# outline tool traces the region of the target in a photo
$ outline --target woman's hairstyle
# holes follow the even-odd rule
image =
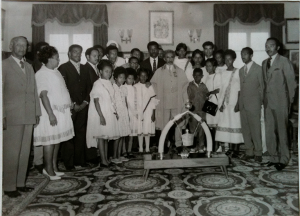
[[[136,80],[137,76],[136,71],[132,68],[126,68],[127,76],[128,77],[130,75],[134,76],[134,80]]]
[[[139,68],[137,72],[138,75],[140,76],[141,73],[146,73],[149,78],[150,71],[148,70],[150,69],[144,68]]]
[[[48,59],[52,57],[57,54],[58,54],[58,52],[55,47],[51,46],[46,46],[42,48],[38,54],[38,60],[43,63],[46,64],[48,63]]]
[[[224,60],[224,52],[221,48],[220,50],[217,50],[214,54],[215,57],[217,54],[220,54]]]
[[[119,75],[124,74],[126,79],[127,77],[127,72],[125,68],[123,67],[117,67],[114,71],[113,75],[114,79],[117,79]]]
[[[205,63],[210,62],[213,66],[217,67],[218,65],[217,60],[213,58],[210,58],[206,60]]]
[[[176,47],[176,52],[177,52],[181,49],[183,48],[185,51],[186,53],[187,51],[187,45],[184,43],[179,43]]]
[[[109,60],[101,60],[97,66],[98,69],[102,71],[104,68],[105,67],[111,67],[109,68],[113,69],[112,65]]]
[[[229,49],[224,52],[224,56],[229,55],[234,59],[236,59],[236,52],[231,49]]]
[[[197,55],[195,54],[200,54],[203,60],[202,59],[201,65],[203,68],[204,64],[204,56],[203,52],[198,49],[197,49],[192,52],[191,61],[192,66],[193,66],[195,65],[195,61],[194,63],[193,58]]]

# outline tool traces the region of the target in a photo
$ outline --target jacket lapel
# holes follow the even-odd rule
[[[72,63],[72,62],[69,61],[68,63],[69,63],[70,72],[71,70],[73,74],[76,74],[76,76],[80,76],[78,73],[77,69],[75,67]],[[82,68],[80,65],[80,69],[82,72]]]
[[[255,69],[256,65],[255,64],[257,63],[253,62],[250,68],[249,69],[249,70],[245,76],[245,79],[252,74]]]
[[[25,74],[17,63],[13,58],[14,57],[10,57],[9,59],[11,63],[12,64],[10,64],[13,70],[16,75],[20,80],[22,83],[26,82],[27,78],[26,80],[26,76]],[[26,68],[25,66],[25,70],[26,72]],[[25,65],[27,64],[25,63],[24,63]]]
[[[268,68],[267,74],[267,78],[268,82],[269,82],[273,74],[274,70],[277,66],[279,58],[279,54],[278,53],[276,57],[273,62],[273,63],[269,69]]]

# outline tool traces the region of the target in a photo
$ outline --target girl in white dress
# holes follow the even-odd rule
[[[34,145],[37,146],[43,145],[44,153],[44,160],[45,167],[43,171],[44,174],[50,177],[50,180],[57,180],[65,173],[59,172],[57,165],[57,157],[60,143],[71,139],[74,135],[74,131],[70,108],[71,108],[71,99],[64,80],[61,74],[56,69],[59,63],[59,57],[58,52],[53,46],[45,46],[38,55],[40,61],[44,64],[35,76],[36,78],[37,88],[40,99],[42,114],[40,117],[40,122],[34,130]]]
[[[219,95],[221,83],[221,73],[219,73],[215,72],[217,66],[217,62],[215,59],[211,58],[206,60],[206,69],[209,74],[206,81],[206,87],[208,88],[209,92],[209,101],[215,104],[218,104]],[[218,110],[215,116],[213,116],[207,113],[206,118],[207,123],[211,131],[212,137],[214,141],[215,136],[216,128],[218,124],[219,110]],[[215,150],[219,149],[217,147],[215,142]]]
[[[102,60],[98,66],[99,70],[100,70],[101,78],[96,81],[93,86],[90,96],[91,99],[90,102],[88,114],[87,133],[86,137],[87,141],[87,148],[98,147],[100,152],[101,160],[100,166],[107,167],[109,164],[107,157],[108,140],[115,140],[119,138],[118,124],[117,120],[118,116],[117,112],[114,98],[115,92],[112,84],[110,79],[112,72],[112,66],[108,60]]]
[[[192,66],[188,58],[186,58],[187,48],[186,44],[183,43],[179,43],[176,47],[176,52],[175,50],[176,55],[174,60],[174,64],[183,70],[188,67],[192,67]]]
[[[238,107],[238,93],[240,90],[240,86],[239,73],[238,69],[234,68],[233,63],[236,58],[236,53],[232,50],[227,50],[225,53],[225,63],[227,66],[227,70],[222,73],[222,81],[220,91],[220,96],[218,102],[220,112],[219,117],[215,140],[226,143],[230,143],[229,148],[227,152],[228,155],[237,156],[239,149],[239,145],[236,145],[244,142],[241,130],[241,124],[240,115]]]
[[[127,94],[128,96],[127,88],[123,85],[125,81],[126,77],[126,69],[122,67],[117,67],[114,72],[113,77],[114,75],[115,82],[113,86],[115,92],[115,96],[116,106],[118,117],[118,124],[117,129],[118,127],[120,138],[114,142],[114,154],[112,162],[115,163],[121,163],[124,161],[128,161],[128,159],[124,157],[121,157],[121,153],[124,142],[125,144],[124,138],[130,134],[130,127],[128,111],[127,104]]]
[[[219,50],[215,52],[214,57],[216,59],[217,63],[216,73],[221,73],[223,71],[227,70],[227,67],[225,63],[224,62],[224,52],[223,50]]]
[[[133,85],[135,81],[137,76],[136,72],[137,71],[132,68],[126,68],[127,74],[126,82],[123,86],[127,88],[127,100],[129,119],[131,132],[130,132],[128,141],[127,156],[128,158],[132,158],[133,156],[131,152],[132,149],[133,137],[137,136],[137,127],[138,123],[137,114],[137,92],[138,94],[136,87]],[[123,152],[126,152],[126,145],[123,145]]]
[[[138,94],[137,95],[137,101],[138,127],[137,129],[139,145],[139,152],[142,153],[143,151],[143,139],[145,138],[146,147],[145,152],[148,153],[150,152],[149,146],[150,144],[150,136],[155,136],[155,110],[158,103],[158,100],[155,98],[156,94],[155,94],[153,86],[146,87],[146,82],[148,78],[149,71],[147,69],[141,68],[139,71],[140,82],[136,84],[135,85]]]

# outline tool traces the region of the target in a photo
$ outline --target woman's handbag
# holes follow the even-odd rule
[[[206,100],[203,106],[202,111],[211,115],[214,116],[216,115],[218,109],[218,105],[214,103],[209,101],[210,100]]]

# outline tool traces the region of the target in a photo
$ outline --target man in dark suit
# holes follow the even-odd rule
[[[85,65],[84,66],[84,70],[88,73],[90,78],[91,86],[93,86],[93,83],[99,79],[100,77],[100,75],[97,65],[99,61],[99,50],[95,47],[91,47],[86,50],[85,54],[87,61]],[[97,158],[97,148],[93,147],[86,149],[86,158],[87,162],[88,162],[98,166],[99,162]]]
[[[86,135],[87,117],[89,100],[90,100],[89,94],[91,90],[91,83],[89,74],[85,71],[84,66],[80,64],[82,49],[80,45],[75,44],[70,46],[68,51],[69,61],[61,65],[58,69],[61,73],[65,80],[66,85],[69,91],[71,99],[74,104],[74,108],[72,114],[72,118],[74,126],[75,134],[74,138],[62,144],[61,152],[63,161],[65,166],[67,170],[73,170],[75,166],[87,167],[85,155],[86,143]]]
[[[289,161],[290,157],[287,131],[289,110],[294,99],[295,91],[297,85],[295,80],[295,76],[292,64],[286,57],[281,56],[278,52],[280,45],[279,41],[275,38],[268,38],[266,42],[265,49],[270,58],[264,60],[262,64],[265,87],[264,103],[266,122],[266,134],[267,150],[270,155],[270,161],[265,164],[268,166],[274,166],[279,171],[285,168]]]
[[[159,58],[158,59],[159,49],[159,45],[157,42],[153,41],[152,41],[148,43],[147,47],[150,57],[144,60],[140,65],[141,68],[145,68],[152,72],[149,75],[149,76],[148,80],[152,80],[151,79],[157,69],[161,67],[165,64],[165,61],[163,59]]]
[[[242,49],[241,54],[242,60],[245,64],[239,71],[240,81],[239,104],[239,108],[241,117],[241,121],[242,131],[245,143],[246,153],[241,159],[246,160],[253,159],[258,162],[262,162],[262,147],[261,124],[260,120],[261,118],[261,107],[263,103],[263,98],[264,84],[263,80],[262,67],[257,64],[252,60],[253,55],[253,51],[250,47],[246,47]]]
[[[39,116],[41,116],[40,102],[38,97],[33,67],[24,60],[28,43],[25,37],[20,36],[12,39],[10,43],[10,48],[12,52],[11,56],[2,62],[3,101],[3,183],[3,187],[4,193],[10,197],[17,197],[21,195],[18,191],[25,192],[33,191],[33,188],[25,187],[25,182],[31,144],[33,128],[33,125],[39,123]]]

